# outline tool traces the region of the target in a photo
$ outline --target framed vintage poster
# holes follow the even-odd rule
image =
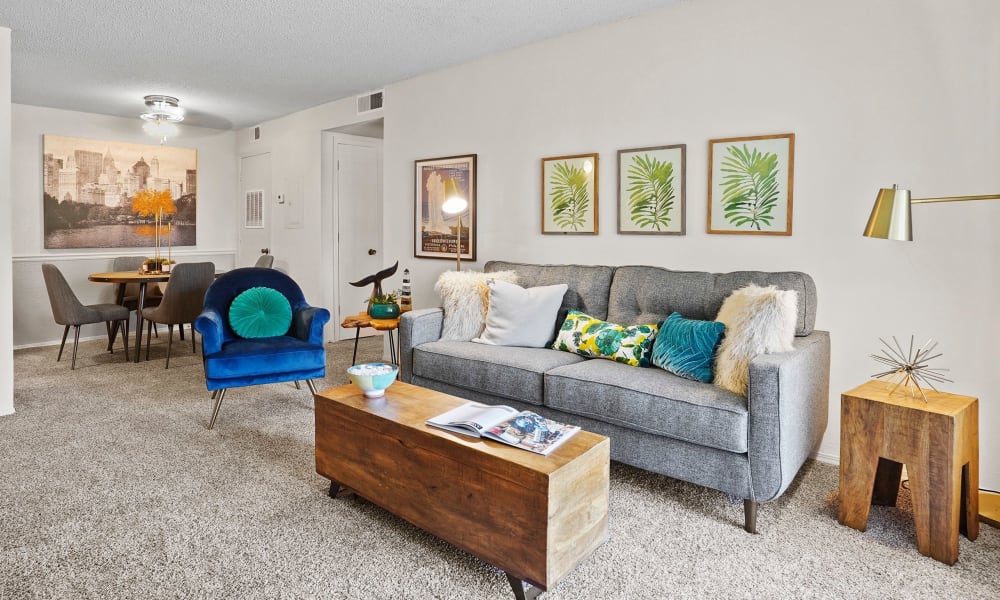
[[[593,153],[546,158],[542,158],[542,233],[573,234],[598,234],[598,153]]]
[[[437,258],[455,260],[458,253],[458,244],[461,244],[461,260],[476,261],[476,158],[476,154],[464,155],[415,161],[415,258]],[[442,206],[447,199],[446,192],[456,193],[467,201],[466,211],[450,216],[442,211]]]
[[[42,156],[44,249],[152,247],[159,235],[163,245],[196,246],[197,151],[193,149],[112,141],[44,135]]]
[[[725,234],[792,235],[792,210],[794,133],[773,135],[709,140],[709,164],[708,233]]]
[[[686,144],[618,150],[618,234],[664,234],[685,235]]]

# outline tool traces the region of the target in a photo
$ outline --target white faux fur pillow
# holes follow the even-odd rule
[[[434,288],[442,297],[444,312],[444,317],[441,340],[468,341],[480,335],[484,328],[488,298],[488,287],[486,282],[490,279],[512,283],[516,283],[516,272],[512,270],[486,273],[471,271],[447,271],[441,274]]]
[[[746,397],[747,392],[750,361],[758,354],[792,351],[797,318],[797,295],[795,291],[778,290],[775,286],[761,287],[751,284],[733,292],[723,303],[715,320],[726,324],[725,335],[717,351],[714,380],[714,384]]]

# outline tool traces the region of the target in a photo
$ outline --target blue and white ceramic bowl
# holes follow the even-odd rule
[[[385,391],[396,379],[398,372],[398,367],[394,365],[385,363],[365,363],[348,368],[347,372],[352,382],[363,391],[365,396],[371,398],[383,397]]]

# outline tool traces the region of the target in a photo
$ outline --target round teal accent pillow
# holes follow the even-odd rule
[[[264,287],[254,287],[244,291],[235,298],[230,305],[229,314],[230,326],[236,334],[244,338],[262,338],[283,335],[288,332],[291,323],[292,313],[290,304],[286,297],[275,289]]]

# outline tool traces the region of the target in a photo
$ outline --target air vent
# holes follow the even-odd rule
[[[260,125],[249,128],[249,142],[258,142],[261,138],[261,126]]]
[[[245,196],[245,228],[264,228],[263,212],[264,190],[247,190]]]
[[[376,90],[378,91],[371,92],[357,96],[357,114],[363,114],[382,109],[383,105],[383,96],[384,90]]]

